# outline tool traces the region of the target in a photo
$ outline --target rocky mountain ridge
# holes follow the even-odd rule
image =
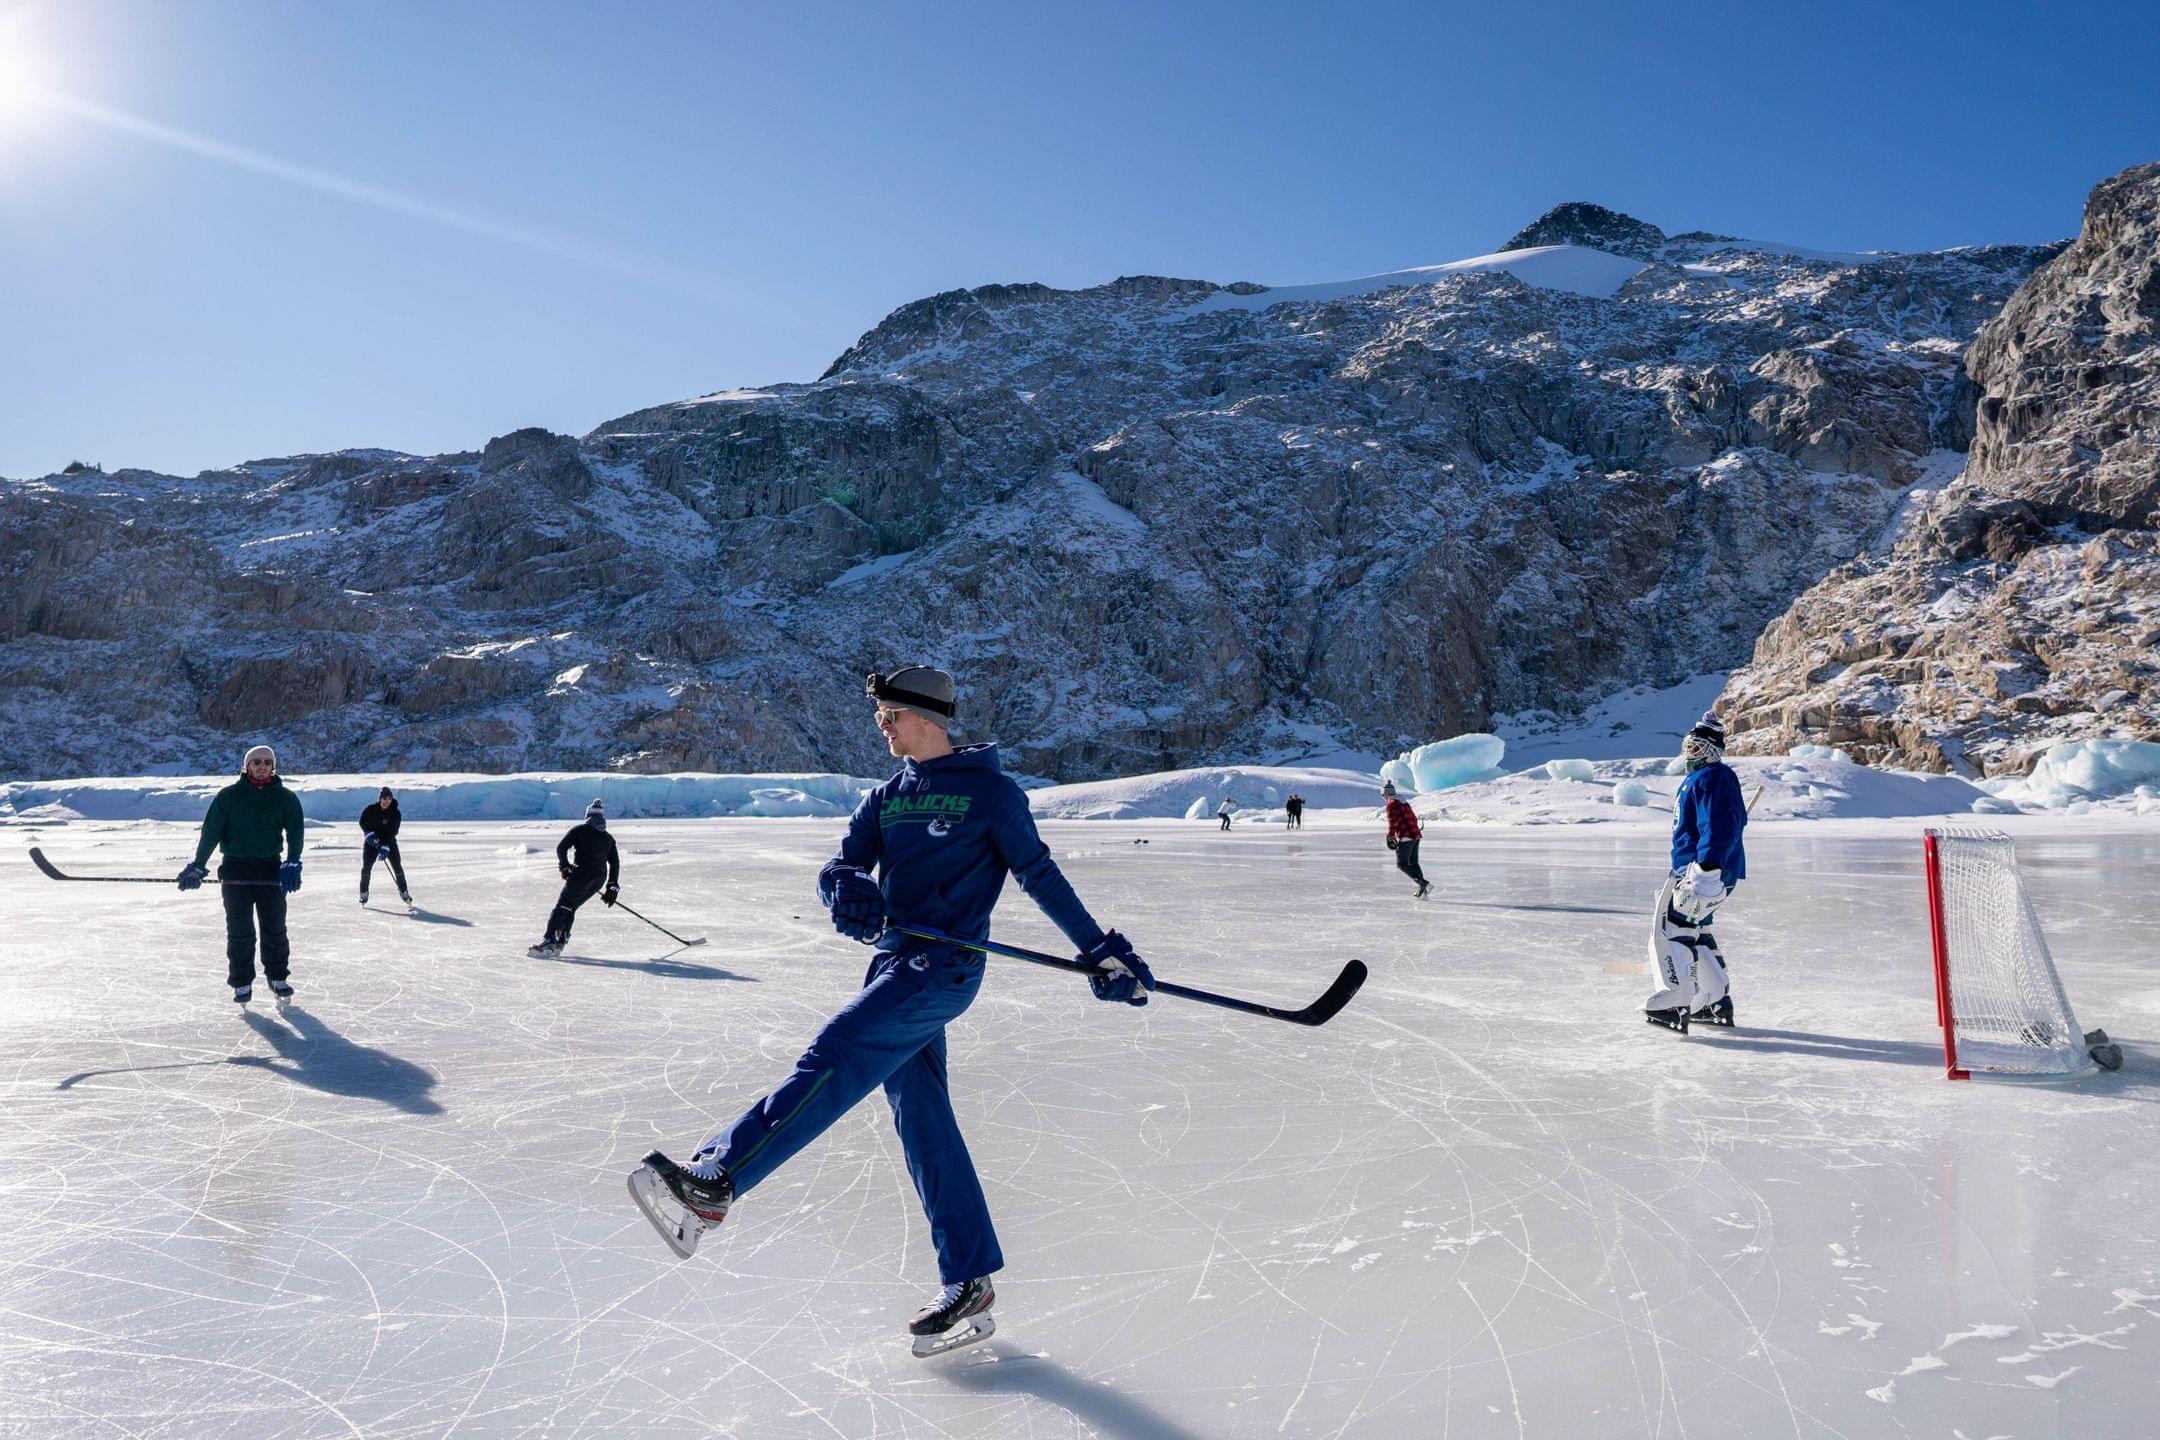
[[[194,477],[87,471],[1,484],[0,776],[223,769],[264,735],[299,769],[829,769],[873,774],[882,754],[858,701],[864,671],[922,658],[961,674],[966,735],[1005,740],[1014,766],[1061,780],[1354,746],[1382,750],[1484,725],[1494,713],[1573,712],[1616,689],[1732,667],[1799,593],[1868,547],[1910,497],[1956,467],[1980,399],[1959,364],[1972,338],[2055,246],[1833,257],[1657,228],[1587,206],[1561,206],[1527,231],[1527,256],[1272,301],[1265,287],[1137,276],[1074,292],[1017,284],[950,292],[900,307],[815,381],[710,395],[633,412],[577,438],[526,429],[441,457],[361,450],[260,461]]]
[[[1751,664],[1732,677],[1724,699],[1740,750],[1774,751],[1800,739],[1844,745],[1860,758],[1898,765],[1996,775],[2024,773],[2049,744],[2081,738],[2160,739],[2160,362],[2160,163],[2128,170],[2092,190],[2078,239],[2039,271],[1981,331],[1968,357],[1958,405],[1975,416],[1969,461],[1961,478],[1929,501],[1894,549],[1847,564],[1805,594],[1762,635]]]

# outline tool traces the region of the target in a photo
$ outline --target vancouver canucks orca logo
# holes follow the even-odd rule
[[[969,796],[960,794],[914,793],[889,796],[882,804],[879,815],[881,827],[915,824],[924,825],[931,836],[944,837],[953,834],[965,819],[971,802]]]

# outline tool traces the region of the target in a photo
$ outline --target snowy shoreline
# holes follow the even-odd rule
[[[827,773],[621,775],[600,771],[500,775],[463,773],[287,776],[315,825],[347,823],[387,783],[411,821],[547,821],[575,819],[596,796],[616,819],[843,818],[880,779]],[[1751,823],[1930,819],[1988,825],[2020,816],[2160,818],[2160,797],[2149,783],[2089,802],[2068,788],[1873,769],[1827,751],[1800,756],[1734,757],[1731,762],[1752,802]],[[1221,765],[1029,789],[1030,805],[1039,820],[1199,820],[1211,826],[1223,801],[1233,804],[1233,828],[1287,824],[1283,803],[1292,792],[1304,796],[1307,824],[1363,823],[1377,813],[1381,798],[1376,774],[1329,767]],[[1664,827],[1679,780],[1665,757],[1550,762],[1413,796],[1423,824],[1492,827],[1604,824]],[[198,821],[229,776],[155,776],[0,782],[0,825],[96,821]]]

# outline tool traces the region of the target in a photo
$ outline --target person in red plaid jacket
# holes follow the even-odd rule
[[[1397,796],[1393,781],[1383,783],[1382,793],[1385,798],[1385,813],[1388,824],[1387,846],[1395,852],[1397,867],[1418,885],[1414,898],[1423,899],[1429,894],[1431,887],[1419,864],[1418,855],[1422,834],[1418,819],[1410,806]]]

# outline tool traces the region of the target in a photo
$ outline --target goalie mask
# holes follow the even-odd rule
[[[1681,752],[1690,771],[1722,760],[1727,737],[1725,729],[1713,712],[1706,712],[1683,739]]]

